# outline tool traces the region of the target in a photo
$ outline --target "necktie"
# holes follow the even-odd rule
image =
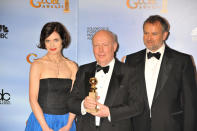
[[[99,72],[100,70],[104,70],[103,71],[105,74],[108,73],[109,69],[109,66],[103,67],[99,66],[101,65],[96,65],[96,71]]]
[[[160,52],[153,53],[149,52],[148,51],[147,56],[149,60],[151,57],[154,57],[158,59],[159,61],[161,54]]]

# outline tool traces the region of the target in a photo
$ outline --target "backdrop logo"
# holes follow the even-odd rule
[[[87,27],[87,38],[88,40],[92,40],[93,35],[98,31],[101,30],[109,30],[109,28],[107,27]]]
[[[30,3],[32,7],[37,8],[57,8],[55,9],[59,8],[63,8],[64,10],[64,12],[68,12],[70,11],[69,6],[69,0],[30,0]]]
[[[31,53],[27,55],[26,59],[29,64],[33,64],[32,63],[35,59],[30,58],[33,57],[31,56],[37,57],[37,54]]]
[[[4,92],[3,88],[0,93],[0,104],[10,104],[10,93]]]
[[[0,38],[7,39],[8,39],[8,32],[9,32],[8,28],[4,25],[0,25]]]
[[[168,0],[162,0],[162,2],[158,2],[158,0],[127,0],[127,7],[131,9],[161,9],[162,14],[163,13],[167,13],[168,12],[167,8],[167,4]]]

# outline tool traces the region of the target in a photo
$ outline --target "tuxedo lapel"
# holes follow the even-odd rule
[[[93,63],[92,64],[90,68],[88,68],[88,72],[85,73],[85,80],[84,78],[85,82],[84,80],[85,84],[85,87],[86,91],[84,92],[89,93],[85,95],[88,95],[89,94],[91,85],[90,84],[89,82],[90,78],[95,77],[96,66],[96,62],[95,62]]]
[[[144,99],[146,106],[148,106],[149,108],[147,93],[146,87],[145,76],[145,66],[146,54],[146,50],[143,50],[136,59],[136,73],[137,71],[136,76],[138,81],[139,79],[139,87],[142,88],[144,95],[145,96]]]
[[[158,96],[161,92],[162,90],[165,86],[165,84],[167,80],[170,75],[169,76],[172,66],[172,57],[170,52],[171,50],[170,48],[166,46],[166,47],[163,58],[160,69],[157,82],[156,89],[155,91],[153,100],[152,105],[152,107],[155,102]]]
[[[105,102],[104,104],[108,106],[111,106],[112,105],[117,93],[118,89],[120,86],[122,78],[123,78],[120,71],[121,70],[121,66],[119,61],[117,60],[115,60],[115,63],[111,78],[108,89],[106,97]]]

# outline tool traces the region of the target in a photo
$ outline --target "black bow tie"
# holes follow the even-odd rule
[[[103,67],[99,66],[101,65],[96,65],[96,71],[99,72],[100,70],[104,70],[103,71],[105,74],[108,73],[109,69],[109,66]]]
[[[160,52],[153,53],[149,52],[148,51],[147,56],[149,60],[151,57],[154,57],[158,59],[159,61],[161,54]]]

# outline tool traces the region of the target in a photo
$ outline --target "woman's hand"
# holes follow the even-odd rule
[[[68,125],[67,123],[67,125],[63,127],[60,129],[58,130],[61,131],[69,131],[71,127],[71,125]]]
[[[50,128],[49,129],[45,129],[42,131],[52,131],[54,130]]]

